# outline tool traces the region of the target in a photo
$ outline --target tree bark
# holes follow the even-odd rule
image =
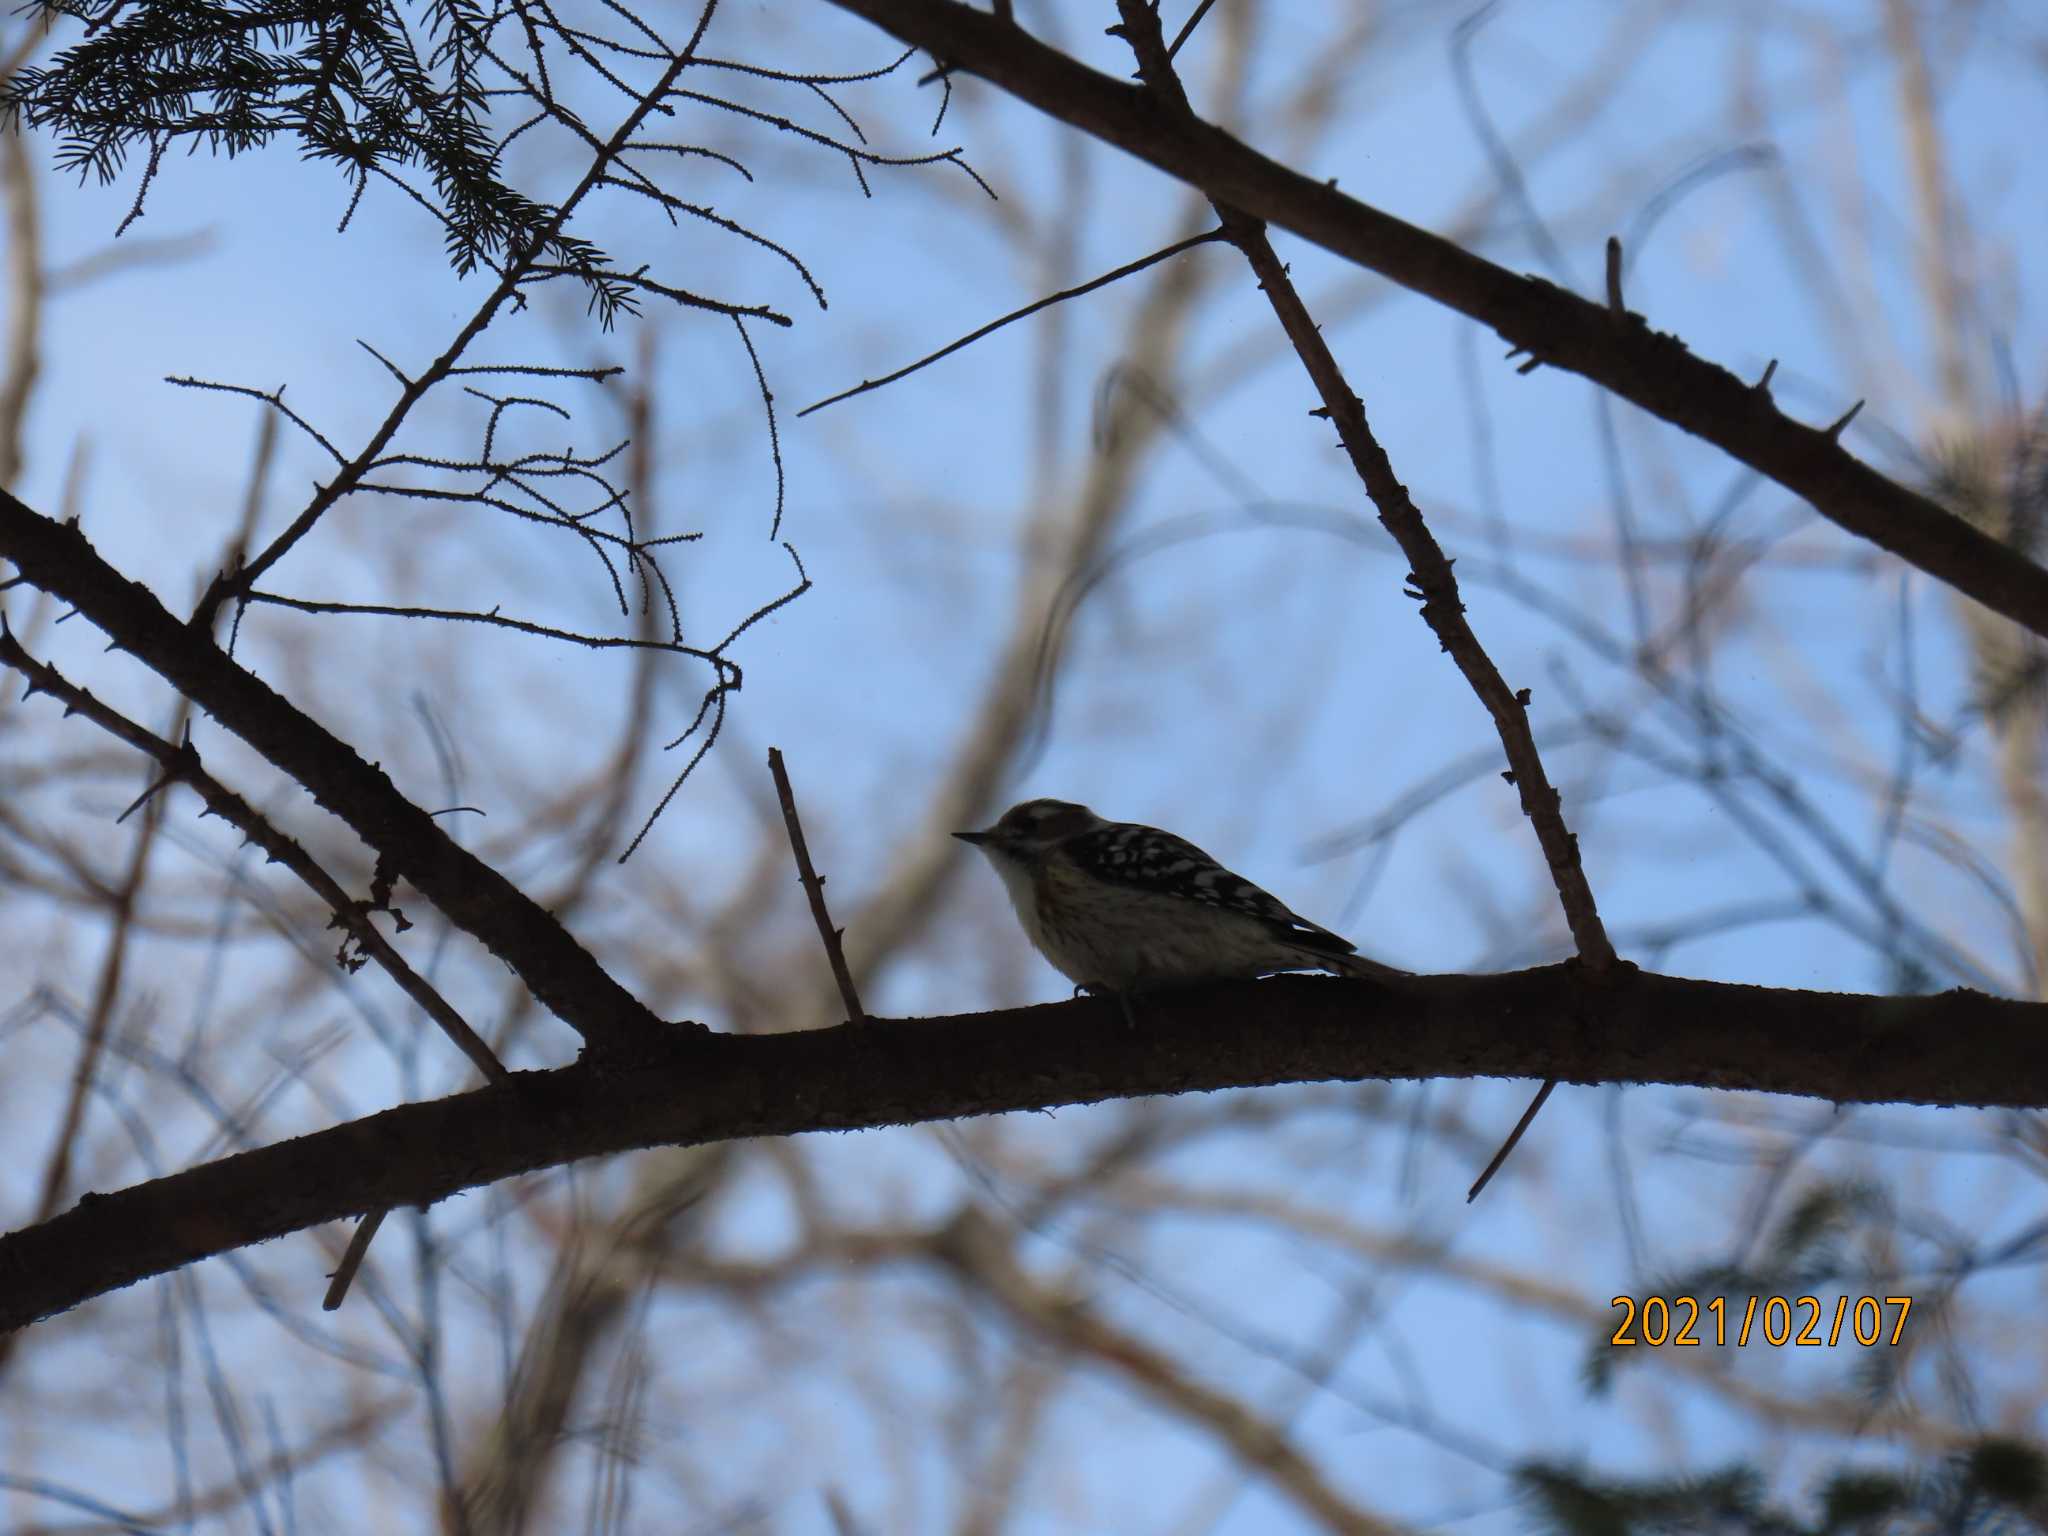
[[[1502,1076],[1757,1090],[1847,1101],[2048,1108],[2047,1007],[1960,991],[1910,999],[1793,991],[1663,977],[1626,967],[1594,980],[1571,962],[1512,974],[1416,978],[1390,989],[1366,982],[1289,976],[1140,998],[1133,1030],[1114,1001],[1098,999],[943,1018],[885,1020],[777,1035],[684,1035],[634,1062],[598,1054],[556,1071],[512,1074],[502,1085],[396,1109],[106,1195],[85,1195],[68,1213],[0,1240],[0,1329],[15,1329],[105,1292],[231,1249],[372,1209],[429,1204],[471,1187],[581,1158],[648,1147],[919,1122],[1132,1097],[1311,1081]],[[307,1276],[308,1306],[321,1287]]]

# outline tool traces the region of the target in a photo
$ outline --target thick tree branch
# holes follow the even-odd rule
[[[71,604],[102,631],[294,779],[375,849],[386,868],[405,878],[450,919],[513,969],[542,1003],[594,1044],[615,1049],[679,1033],[680,1027],[663,1024],[599,966],[550,913],[443,832],[431,816],[404,796],[386,774],[231,659],[206,631],[178,622],[148,588],[121,575],[96,552],[76,525],[43,517],[0,490],[0,556],[12,561],[29,583]]]
[[[1801,496],[1837,525],[1888,550],[1973,599],[2048,637],[2048,571],[1848,454],[1834,430],[1809,427],[1779,412],[1765,386],[1752,387],[1631,315],[1618,315],[1538,278],[1518,275],[1280,164],[1205,121],[1161,111],[1141,89],[1090,69],[1015,26],[952,0],[831,0],[900,39],[986,80],[1030,105],[1156,166],[1217,200],[1265,220],[1489,326],[1532,359],[1579,374],[1718,447]]]
[[[1138,1096],[1335,1079],[1501,1076],[1657,1083],[1798,1094],[1842,1101],[2048,1108],[2048,1067],[2037,1048],[2048,1008],[1961,991],[1910,999],[1779,990],[1661,977],[1625,966],[1596,979],[1571,962],[1508,975],[1419,978],[1393,987],[1291,976],[1153,997],[1134,1031],[1111,1001],[1093,1000],[948,1018],[890,1020],[777,1035],[684,1037],[665,1061],[651,1051],[631,1066],[601,1055],[450,1098],[409,1105],[108,1195],[85,1195],[70,1212],[0,1240],[0,1329],[17,1328],[94,1296],[231,1249],[371,1209],[428,1204],[474,1186],[582,1158],[642,1148],[919,1122]]]

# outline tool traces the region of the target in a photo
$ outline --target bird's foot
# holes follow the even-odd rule
[[[1075,996],[1085,995],[1100,998],[1113,998],[1118,1004],[1123,1014],[1127,1027],[1136,1031],[1138,1024],[1128,992],[1099,983],[1085,983],[1076,985]]]

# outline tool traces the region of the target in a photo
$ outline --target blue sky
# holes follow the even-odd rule
[[[1471,324],[1278,235],[1399,471],[1458,565],[1475,630],[1557,745],[1545,754],[1620,949],[1673,972],[1774,985],[1882,990],[1891,952],[1968,958],[1932,980],[2019,992],[2026,978],[1996,886],[2008,835],[1952,600],[1702,445],[1550,369],[1522,377]],[[732,237],[606,210],[588,228],[618,254],[797,318],[752,332],[776,397],[789,539],[816,588],[745,637],[729,735],[576,926],[610,964],[676,1014],[738,1026],[692,959],[759,842],[765,744],[785,750],[841,917],[888,879],[971,722],[1033,561],[1032,523],[1080,498],[1106,438],[1152,419],[1126,368],[1130,322],[1158,271],[1014,327],[897,384],[798,421],[798,408],[923,354],[1015,306],[1169,243],[1191,215],[1186,191],[965,81],[940,131],[1000,192],[995,206],[951,168],[869,172],[870,200],[841,161],[710,122],[706,142],[743,144],[758,181],[693,170],[687,192],[799,252],[831,301]],[[1175,415],[1137,463],[1109,548],[1135,551],[1080,606],[1042,738],[981,810],[1044,793],[1175,828],[1381,959],[1422,971],[1511,968],[1570,950],[1532,835],[1491,766],[1406,821],[1386,848],[1313,855],[1452,765],[1496,746],[1489,721],[1399,591],[1404,564],[1378,529],[1233,252],[1193,252],[1209,286],[1164,386]],[[1378,42],[1335,82],[1336,126],[1303,152],[1284,113],[1351,13],[1263,10],[1237,125],[1255,142],[1400,217],[1590,292],[1608,233],[1629,237],[1629,302],[1704,355],[1751,376],[1776,357],[1779,401],[1817,423],[1868,397],[1851,445],[1893,474],[1913,471],[1898,449],[1956,429],[1937,392],[1910,161],[1879,6],[1531,4],[1503,5],[1470,42],[1477,117],[1459,92],[1458,5],[1386,7]],[[339,444],[359,444],[393,390],[360,338],[407,368],[435,355],[476,302],[417,209],[375,190],[339,236],[345,188],[281,147],[234,162],[174,158],[123,244],[204,235],[191,259],[141,263],[54,299],[21,494],[54,510],[72,453],[88,455],[79,508],[102,551],[186,610],[234,522],[256,437],[252,403],[166,385],[169,374],[274,388]],[[1988,1235],[2020,1228],[2039,1205],[2033,1178],[2007,1158],[1916,1147],[1922,1138],[1996,1142],[1990,1117],[1609,1088],[1561,1091],[1502,1183],[1468,1212],[1462,1187],[1531,1084],[1369,1087],[1274,1130],[1208,1134],[1148,1171],[1194,1189],[1254,1188],[1565,1286],[1593,1308],[1739,1246],[1755,1158],[1813,1139],[1812,1172],[1868,1177]],[[1754,1415],[1642,1371],[1595,1399],[1580,1380],[1588,1334],[1432,1272],[1371,1269],[1371,1319],[1298,1409],[1297,1438],[1334,1479],[1389,1517],[1481,1532],[1516,1527],[1489,1456],[1582,1455],[1615,1472],[1758,1458],[1794,1493],[1842,1442],[1765,1433]],[[689,1477],[651,1452],[647,1509],[765,1499],[775,1531],[831,1528],[811,1485],[839,1486],[877,1531],[941,1530],[954,1468],[933,1429],[964,1390],[916,1273],[800,1289],[781,1318],[812,1368],[774,1379],[751,1336],[706,1336],[727,1313],[686,1297],[658,1303],[656,1343],[704,1350],[664,1385]],[[553,794],[604,763],[629,685],[620,659],[487,632],[257,612],[239,651],[429,804],[447,800],[420,706],[454,739],[475,845],[541,887],[579,852],[543,815]],[[751,367],[726,321],[664,315],[602,336],[563,291],[483,339],[479,359],[631,364],[652,331],[659,404],[654,516],[705,536],[670,563],[692,635],[716,636],[789,583],[788,559],[768,537],[776,488]],[[1104,1209],[1051,1222],[1023,1251],[1206,1378],[1275,1404],[1301,1386],[1291,1367],[1367,1282],[1300,1238],[1150,1206],[1126,1231]],[[1980,5],[1926,18],[1980,401],[2041,399],[2043,33],[2019,7]],[[1020,1530],[1306,1530],[1298,1510],[1106,1373],[1084,1370],[1055,1406]],[[456,603],[624,632],[599,569],[546,538],[359,496],[275,573],[293,595]],[[1634,619],[1612,559],[1618,506],[1660,548],[1706,527],[1779,541],[1717,618],[1709,664],[1656,697],[1627,666]],[[949,1013],[1065,995],[1060,977],[1028,955],[989,872],[963,859],[932,922],[869,985],[874,1012]],[[947,1140],[917,1129],[803,1143],[848,1219],[933,1219],[977,1187]],[[892,46],[825,8],[781,0],[721,12],[712,51],[849,69],[886,62]],[[965,1129],[999,1202],[1123,1124],[1116,1107]],[[44,176],[49,267],[102,252],[134,193]],[[770,1254],[795,1229],[786,1193],[765,1173],[720,1201],[707,1230],[720,1252]],[[621,433],[622,384],[550,389],[578,418],[516,417],[530,449],[607,444]],[[933,105],[903,75],[845,93],[878,143],[922,153]],[[275,1050],[334,1024],[333,1002],[238,949],[227,981],[282,1000]],[[1733,772],[1726,796],[1673,769],[1707,752],[1684,710],[1703,699],[1782,779]],[[1020,6],[1020,16],[1102,69],[1128,73],[1102,6]],[[353,1035],[322,1068],[356,1113],[409,1091],[387,1054]],[[160,720],[165,704],[74,624],[49,646],[96,689]],[[816,964],[794,890],[735,945],[761,972]],[[1793,1396],[1836,1387],[1852,1359],[1743,1356],[1728,1369]],[[261,526],[278,529],[323,470],[318,450],[286,433]],[[440,980],[473,1018],[504,1010],[502,973],[452,944]],[[408,429],[415,452],[473,445],[481,411],[451,397]],[[1984,1361],[1983,1421],[2041,1429],[2033,1390]],[[203,956],[165,944],[148,988],[168,1018],[198,989]],[[78,922],[37,961],[47,985],[82,987],[97,931]],[[663,674],[657,740],[686,724],[704,678],[680,663]],[[879,1367],[830,1325],[820,1294],[882,1328],[897,1353]],[[1675,566],[1650,564],[1642,582],[1648,635],[1665,633],[1683,595]],[[1184,60],[1197,103],[1211,107],[1227,0]],[[2025,1267],[1972,1283],[1969,1300],[2024,1312],[2036,1282]],[[1905,740],[1914,837],[1888,838],[1883,793]],[[232,844],[178,816],[195,890]],[[287,1092],[265,1135],[329,1122],[334,1102]],[[1966,727],[1949,754],[1897,722],[1909,682],[1925,722]],[[1527,198],[1501,199],[1482,123],[1512,150]],[[515,1064],[568,1060],[575,1041],[543,1022]],[[124,782],[64,808],[86,829],[133,796]],[[203,1117],[162,1126],[174,1164],[208,1142]],[[634,805],[644,814],[676,765],[649,747]],[[537,145],[512,164],[542,190],[570,176]],[[624,1196],[628,1168],[577,1172],[594,1204]],[[203,726],[208,758],[265,783],[245,753]],[[415,1092],[465,1081],[429,1044]],[[276,812],[338,849],[312,809],[279,792]],[[1689,938],[1704,918],[1757,905],[1775,916]],[[258,1361],[276,1337],[238,1315],[233,1345]],[[434,1217],[467,1232],[488,1197],[472,1193]],[[1568,136],[1545,138],[1562,102],[1594,96]],[[19,1047],[59,1071],[71,1038]],[[809,1446],[803,1478],[777,1479],[794,1442]],[[1835,908],[1787,916],[1808,888]]]

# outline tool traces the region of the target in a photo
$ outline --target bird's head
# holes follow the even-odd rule
[[[1099,818],[1085,806],[1054,799],[1041,798],[1026,801],[1012,807],[992,826],[983,830],[955,832],[953,836],[978,847],[991,857],[1004,856],[1027,861],[1069,837],[1101,824]]]

